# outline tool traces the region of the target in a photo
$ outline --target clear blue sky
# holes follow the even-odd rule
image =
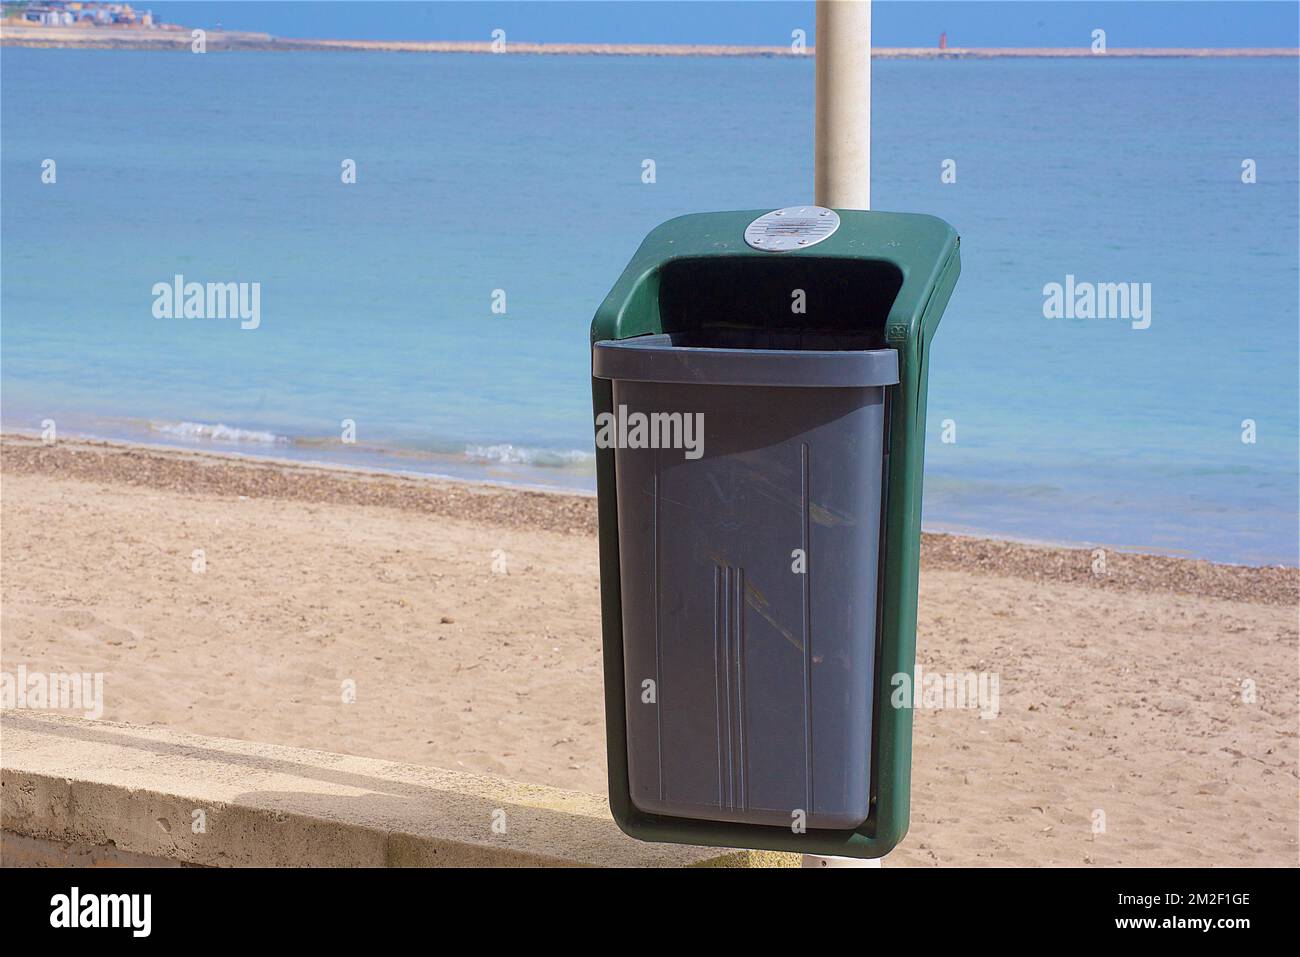
[[[536,41],[692,43],[775,45],[788,43],[792,29],[803,28],[812,36],[815,12],[811,0],[595,0],[513,0],[509,2],[437,2],[382,0],[313,0],[295,3],[284,0],[136,0],[137,6],[150,9],[164,21],[194,26],[262,31],[285,37],[318,38],[487,40],[495,27],[505,29],[509,39]],[[943,30],[952,46],[1085,46],[1094,28],[1104,28],[1111,47],[1152,46],[1195,47],[1296,46],[1300,41],[1300,5],[1292,0],[1224,0],[1215,3],[1192,0],[1093,0],[1089,2],[1046,2],[1027,0],[922,2],[918,0],[875,0],[873,38],[877,46],[934,46]]]

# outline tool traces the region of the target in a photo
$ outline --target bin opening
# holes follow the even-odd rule
[[[768,254],[734,258],[702,257],[673,260],[662,265],[658,281],[661,330],[671,336],[674,345],[696,347],[801,350],[865,350],[885,348],[885,323],[904,280],[901,270],[889,261]]]

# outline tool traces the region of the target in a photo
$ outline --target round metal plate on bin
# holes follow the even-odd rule
[[[840,224],[840,218],[834,210],[817,206],[784,207],[765,214],[752,222],[746,229],[744,236],[746,243],[755,249],[778,252],[809,247],[826,239],[836,231]]]

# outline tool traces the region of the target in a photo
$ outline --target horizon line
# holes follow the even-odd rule
[[[393,40],[279,37],[259,32],[206,30],[207,45],[215,50],[410,52],[558,55],[814,57],[815,44],[796,51],[791,45],[768,46],[725,44],[617,43],[507,41],[499,52],[492,41],[434,40]],[[1300,57],[1300,47],[1116,47],[1099,54],[1086,47],[872,47],[873,59],[1121,58]],[[189,48],[192,28],[173,26],[155,29],[87,27],[51,27],[0,22],[0,45],[31,48],[162,49]]]

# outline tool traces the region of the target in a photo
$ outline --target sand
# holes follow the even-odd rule
[[[458,769],[602,793],[605,773],[594,503],[589,497],[512,490],[193,453],[6,437],[0,447],[0,665],[4,670],[104,672],[106,719]],[[1297,864],[1298,573],[1108,552],[1106,574],[1095,575],[1091,550],[1048,548],[949,536],[925,537],[917,657],[927,672],[992,672],[1000,678],[999,714],[986,720],[973,709],[919,710],[916,716],[911,832],[887,864],[1288,865]],[[355,684],[355,703],[344,703],[346,682]]]

